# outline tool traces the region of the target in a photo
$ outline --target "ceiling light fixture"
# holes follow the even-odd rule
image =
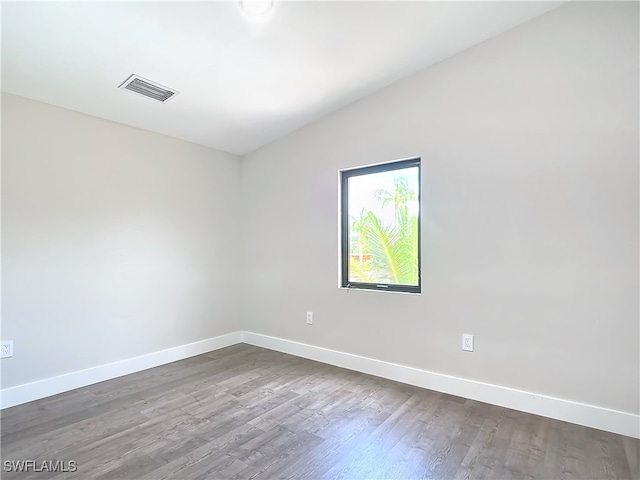
[[[274,0],[239,0],[239,4],[242,11],[251,18],[256,19],[260,18],[261,19],[266,17],[272,9],[274,5]]]

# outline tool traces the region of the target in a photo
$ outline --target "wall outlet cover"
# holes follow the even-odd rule
[[[474,351],[474,336],[470,334],[463,334],[462,339],[462,349],[465,351],[470,351],[470,352]]]
[[[1,342],[0,353],[0,358],[5,358],[12,357],[13,355],[13,342],[14,341],[11,340],[7,341],[3,341]]]

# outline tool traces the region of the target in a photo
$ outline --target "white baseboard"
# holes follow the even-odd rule
[[[278,351],[436,391],[590,427],[640,439],[640,415],[633,414],[529,392],[428,371],[297,342],[250,332],[237,331],[232,333],[132,358],[0,390],[0,408],[6,408],[143,370],[212,351],[239,343],[245,343]]]
[[[428,371],[297,342],[250,332],[242,332],[242,341],[249,344],[377,376],[420,387],[521,411],[636,438],[640,438],[640,415],[633,414],[529,392]]]
[[[242,342],[242,332],[234,332],[232,333],[131,358],[74,372],[0,390],[0,408],[5,408],[17,405],[107,380],[155,367],[236,344]]]

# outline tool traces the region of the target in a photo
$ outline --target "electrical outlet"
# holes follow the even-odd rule
[[[468,351],[473,352],[474,350],[474,336],[470,334],[463,334],[462,337],[462,348],[464,351]]]
[[[313,312],[309,311],[307,311],[306,316],[306,322],[307,324],[312,325],[313,323]]]
[[[9,340],[11,341],[2,341],[1,343],[0,354],[0,358],[5,358],[14,356],[13,355],[13,341]]]

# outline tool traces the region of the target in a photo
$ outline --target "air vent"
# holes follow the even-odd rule
[[[118,87],[127,90],[163,103],[165,103],[179,93],[179,92],[134,74],[133,74]]]

